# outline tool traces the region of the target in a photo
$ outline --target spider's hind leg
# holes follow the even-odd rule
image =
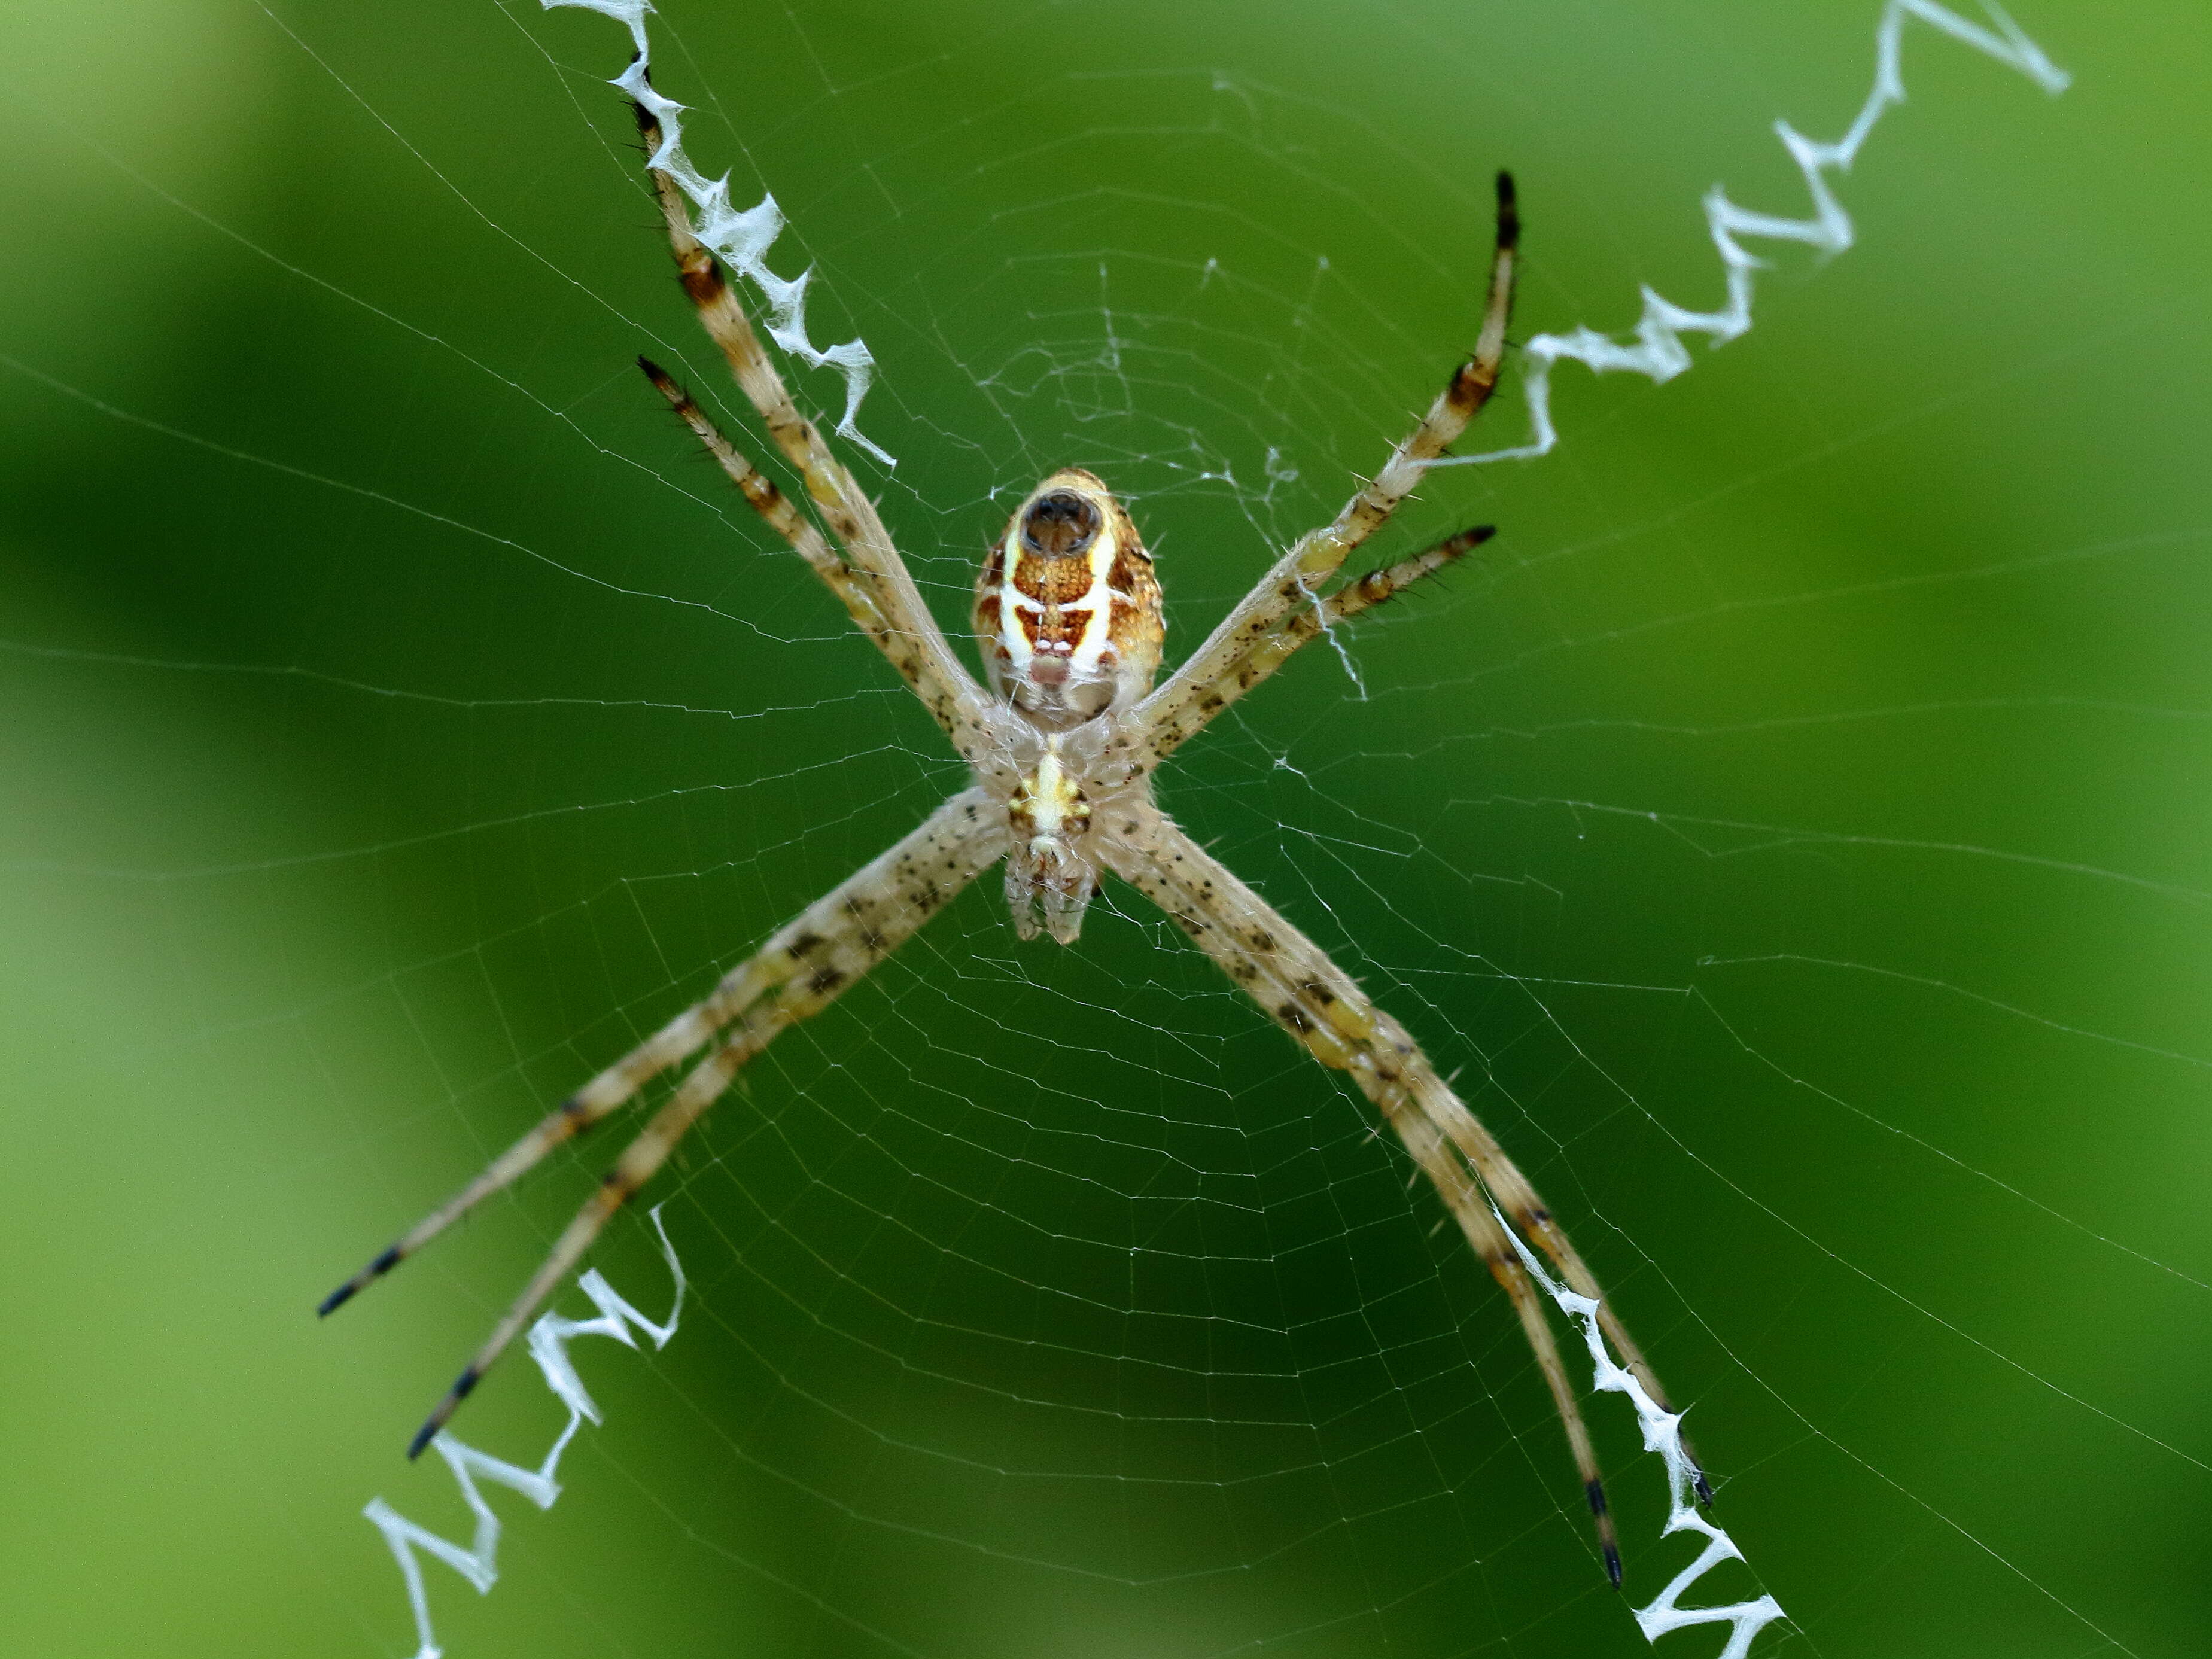
[[[1516,1228],[1555,1261],[1570,1288],[1599,1304],[1601,1325],[1630,1370],[1663,1410],[1667,1398],[1638,1346],[1630,1340],[1594,1279],[1534,1189],[1483,1125],[1450,1089],[1402,1025],[1375,1004],[1315,943],[1155,808],[1112,817],[1119,834],[1107,844],[1110,867],[1162,908],[1267,1013],[1326,1066],[1344,1072],[1390,1125],[1511,1303],[1558,1412],[1591,1511],[1609,1578],[1620,1583],[1618,1546],[1592,1443],[1542,1298],[1505,1227]],[[1701,1473],[1695,1477],[1701,1497],[1710,1493]]]
[[[526,1173],[556,1146],[629,1103],[653,1077],[685,1060],[734,1025],[734,1034],[694,1070],[618,1160],[415,1441],[418,1453],[575,1263],[612,1213],[651,1176],[742,1066],[782,1030],[816,1015],[875,968],[1005,850],[1005,826],[981,791],[972,787],[950,798],[922,824],[776,931],[758,951],[726,975],[709,994],[605,1071],[522,1137],[466,1186],[325,1299],[319,1311],[331,1313],[477,1205]]]
[[[410,1459],[420,1455],[476,1387],[480,1378],[560,1285],[614,1214],[651,1178],[703,1114],[727,1089],[738,1070],[793,1018],[772,1009],[767,1017],[755,1018],[696,1069],[619,1158],[554,1245],[532,1279],[417,1431],[407,1449]]]

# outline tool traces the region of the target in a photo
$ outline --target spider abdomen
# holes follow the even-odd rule
[[[1018,507],[979,573],[975,623],[988,678],[998,695],[1046,729],[1060,730],[1134,702],[1149,690],[1159,662],[1164,630],[1159,592],[1152,562],[1126,510],[1098,478],[1083,469],[1066,468],[1047,477]]]

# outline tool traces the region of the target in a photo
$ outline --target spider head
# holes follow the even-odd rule
[[[1046,477],[1015,511],[1003,535],[988,553],[979,577],[974,621],[987,674],[996,693],[1046,730],[1060,731],[1138,702],[1149,690],[1159,664],[1164,629],[1159,590],[1148,555],[1126,510],[1097,476],[1069,467]]]

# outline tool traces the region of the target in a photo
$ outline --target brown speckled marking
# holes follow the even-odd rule
[[[1046,605],[1064,605],[1080,599],[1091,592],[1094,579],[1089,556],[1090,544],[1096,539],[1096,528],[1076,543],[1074,551],[1057,556],[1037,551],[1033,545],[1024,545],[1015,556],[1010,576],[1012,586],[1025,598]]]

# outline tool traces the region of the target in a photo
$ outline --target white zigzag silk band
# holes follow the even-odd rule
[[[811,267],[790,281],[777,276],[764,261],[786,221],[771,193],[750,210],[734,210],[730,204],[727,176],[710,179],[698,171],[684,151],[681,117],[686,106],[659,94],[649,82],[649,48],[645,20],[653,9],[646,0],[539,0],[544,9],[571,6],[599,13],[623,24],[630,32],[635,54],[628,68],[611,82],[650,112],[660,124],[662,142],[647,164],[668,173],[697,211],[695,233],[702,243],[756,286],[767,303],[766,332],[787,354],[814,368],[836,368],[845,379],[845,408],[835,431],[890,467],[897,460],[860,432],[855,423],[860,405],[874,377],[874,359],[859,337],[823,349],[812,344],[804,314],[807,291],[814,273]]]
[[[1522,446],[1431,461],[1431,466],[1465,465],[1547,455],[1559,441],[1550,408],[1550,373],[1556,362],[1580,362],[1595,374],[1630,370],[1662,384],[1690,368],[1693,362],[1680,336],[1702,333],[1717,347],[1750,330],[1755,272],[1767,262],[1746,251],[1740,238],[1800,242],[1830,258],[1853,245],[1854,226],[1823,175],[1848,171],[1883,112],[1906,98],[1900,67],[1900,40],[1906,20],[1915,19],[2028,76],[2049,94],[2062,93],[2071,82],[1996,3],[1984,3],[1993,27],[1972,24],[1932,0],[1888,0],[1875,29],[1876,67],[1871,91],[1843,137],[1826,144],[1807,138],[1783,120],[1774,129],[1803,178],[1815,212],[1799,221],[1737,207],[1717,185],[1703,198],[1709,231],[1726,272],[1727,301],[1719,310],[1696,313],[1677,306],[1647,286],[1641,289],[1643,308],[1632,343],[1624,343],[1583,325],[1566,335],[1536,335],[1523,347],[1525,390],[1532,439]]]
[[[481,1594],[489,1592],[497,1579],[496,1552],[502,1525],[481,1492],[478,1481],[488,1481],[520,1492],[541,1510],[550,1509],[562,1491],[555,1479],[560,1461],[583,1422],[601,1423],[599,1409],[583,1385],[567,1352],[570,1341],[580,1336],[607,1336],[635,1349],[632,1328],[647,1335],[658,1351],[675,1335],[687,1285],[657,1206],[649,1214],[673,1280],[673,1295],[666,1321],[654,1323],[620,1296],[595,1268],[583,1274],[577,1285],[599,1310],[598,1317],[573,1321],[547,1312],[531,1327],[526,1346],[551,1391],[569,1409],[568,1421],[536,1469],[508,1463],[460,1442],[443,1431],[429,1443],[449,1467],[476,1525],[466,1547],[440,1536],[396,1512],[380,1495],[362,1511],[383,1536],[403,1575],[420,1643],[414,1659],[441,1659],[431,1622],[420,1556],[426,1554],[450,1566]]]
[[[1707,1541],[1697,1558],[1673,1578],[1650,1604],[1633,1613],[1648,1644],[1675,1629],[1705,1624],[1729,1624],[1731,1634],[1717,1659],[1747,1659],[1753,1638],[1767,1625],[1787,1617],[1773,1597],[1763,1593],[1753,1600],[1720,1607],[1681,1607],[1680,1597],[1704,1575],[1722,1562],[1745,1559],[1727,1533],[1701,1515],[1695,1500],[1695,1471],[1679,1431],[1682,1415],[1662,1410],[1638,1379],[1613,1359],[1599,1327],[1600,1302],[1577,1293],[1556,1280],[1499,1214],[1498,1221],[1525,1267],[1582,1331],[1594,1365],[1594,1389],[1627,1395],[1638,1415],[1645,1448],[1662,1457],[1669,1483],[1669,1516],[1661,1536],[1687,1531],[1701,1534]]]
[[[1806,137],[1781,120],[1774,131],[1802,173],[1815,211],[1809,219],[1792,219],[1740,208],[1716,185],[1703,200],[1710,234],[1724,268],[1728,301],[1717,310],[1697,313],[1675,304],[1646,286],[1633,340],[1626,343],[1583,325],[1569,333],[1536,335],[1523,347],[1523,381],[1532,437],[1525,445],[1431,461],[1430,466],[1466,465],[1547,455],[1559,442],[1550,405],[1550,371],[1559,361],[1579,362],[1596,374],[1629,370],[1664,384],[1693,365],[1683,334],[1703,334],[1717,347],[1750,331],[1755,271],[1766,263],[1744,248],[1741,238],[1800,242],[1831,258],[1853,245],[1854,226],[1823,175],[1848,171],[1884,111],[1906,98],[1900,65],[1903,25],[1913,18],[2016,70],[2055,95],[2071,82],[1994,0],[1984,0],[1990,27],[1972,23],[1932,0],[1887,0],[1875,28],[1876,68],[1872,88],[1844,137],[1826,144]],[[856,413],[875,374],[872,356],[859,338],[825,349],[813,345],[803,312],[811,268],[787,282],[767,267],[764,257],[786,222],[772,194],[742,213],[730,207],[726,177],[708,180],[682,150],[681,106],[649,85],[648,0],[539,0],[543,8],[575,7],[604,14],[629,28],[635,53],[629,68],[612,82],[653,112],[663,125],[664,141],[650,163],[669,173],[699,212],[698,238],[757,287],[768,303],[767,332],[786,352],[812,367],[836,367],[845,379],[846,405],[836,431],[890,466],[896,460],[857,430]]]

